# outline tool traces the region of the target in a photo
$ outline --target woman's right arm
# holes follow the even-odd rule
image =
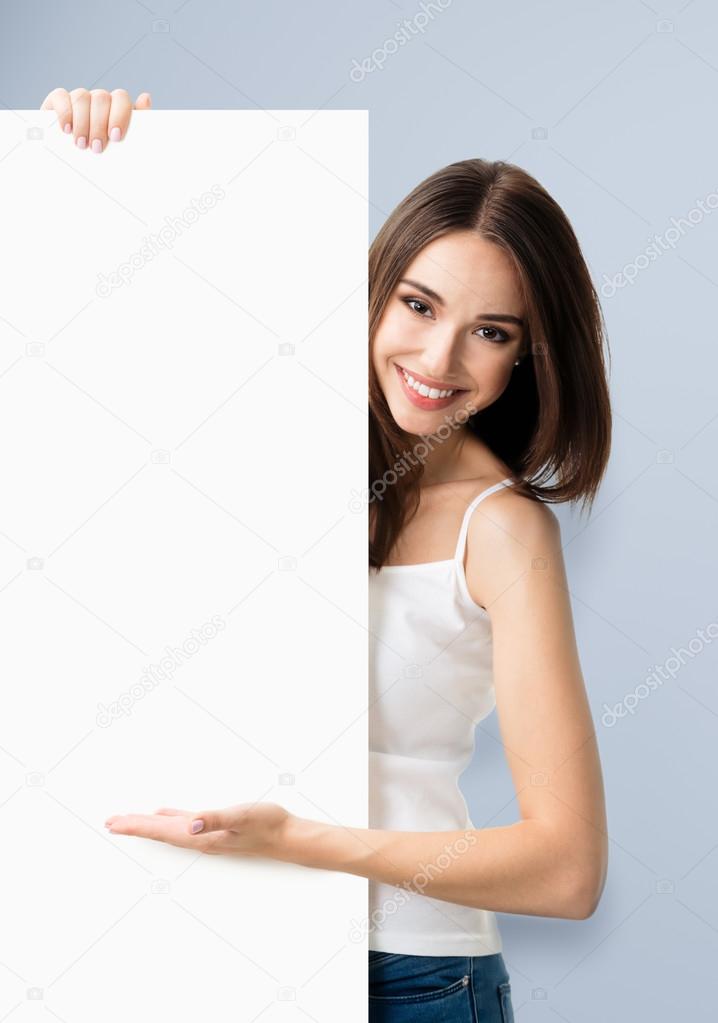
[[[151,108],[151,98],[149,93],[141,93],[133,106],[130,96],[125,89],[116,89],[111,92],[101,89],[90,90],[78,88],[69,92],[61,87],[50,92],[43,102],[40,109],[56,111],[59,128],[67,134],[73,134],[75,144],[82,149],[88,148],[97,153],[103,152],[109,141],[116,142],[125,138],[130,122],[132,110],[147,110]]]

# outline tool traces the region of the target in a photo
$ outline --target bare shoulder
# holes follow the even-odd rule
[[[484,534],[492,535],[494,542],[497,540],[496,531],[501,529],[509,540],[512,536],[517,542],[529,541],[533,538],[549,540],[560,532],[560,523],[553,509],[543,501],[531,499],[519,493],[513,487],[507,486],[499,489],[481,500],[469,523],[469,536],[480,544]]]
[[[512,487],[503,487],[481,499],[468,523],[464,564],[467,586],[473,599],[483,607],[487,607],[529,570],[539,567],[551,568],[551,575],[563,577],[564,570],[561,552],[560,521],[549,504],[519,494]]]

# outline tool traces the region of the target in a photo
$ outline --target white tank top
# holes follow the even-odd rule
[[[513,481],[505,479],[481,492],[470,503],[463,518],[453,559],[369,570],[369,828],[414,831],[449,831],[474,828],[458,780],[474,754],[475,726],[496,706],[492,674],[492,639],[489,613],[473,601],[465,579],[464,556],[470,516],[483,499]],[[459,905],[369,880],[368,949],[414,955],[486,955],[503,951],[494,912]],[[432,877],[470,846],[469,838],[455,848],[449,845],[438,861],[423,865]],[[427,878],[419,874],[411,881],[421,889]]]

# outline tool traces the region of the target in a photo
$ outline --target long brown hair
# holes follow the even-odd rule
[[[581,500],[590,509],[605,471],[610,450],[611,412],[604,347],[610,356],[601,306],[578,242],[565,213],[539,182],[523,169],[507,162],[467,159],[443,167],[415,187],[392,212],[375,237],[369,252],[369,350],[387,303],[404,271],[421,249],[435,239],[452,231],[471,230],[501,247],[509,255],[518,275],[528,311],[528,352],[515,369],[505,390],[492,405],[468,417],[465,424],[510,468],[515,489],[533,499],[556,503]],[[384,563],[407,518],[417,510],[423,463],[401,457],[414,438],[399,427],[390,411],[369,358],[369,506],[372,529],[369,563],[378,567]]]

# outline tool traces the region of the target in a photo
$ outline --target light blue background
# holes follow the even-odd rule
[[[492,5],[453,0],[395,52],[388,42],[406,18],[415,26],[420,4],[393,0],[233,3],[216,0],[102,0],[5,2],[0,4],[0,102],[10,108],[34,108],[57,85],[149,90],[156,108],[367,108],[370,112],[370,231],[372,237],[391,208],[422,178],[450,161],[477,156],[512,160],[536,175],[569,214],[598,286],[638,259],[654,238],[680,222],[675,245],[639,271],[634,282],[603,296],[611,346],[615,426],[610,469],[589,521],[559,507],[579,647],[600,745],[609,812],[610,872],[599,910],[587,922],[500,915],[517,1019],[604,1023],[605,1019],[708,1020],[717,1016],[713,988],[718,929],[716,790],[716,644],[699,639],[697,631],[718,622],[717,569],[718,336],[716,328],[718,212],[705,211],[691,223],[680,221],[718,189],[715,109],[718,80],[718,12],[707,0],[672,3],[511,2]],[[518,818],[495,715],[477,730],[477,756],[461,781],[477,827],[507,824]],[[634,712],[610,726],[603,723],[605,704],[616,705],[693,639],[674,677],[635,701]],[[374,67],[358,82],[349,73],[367,58]]]

